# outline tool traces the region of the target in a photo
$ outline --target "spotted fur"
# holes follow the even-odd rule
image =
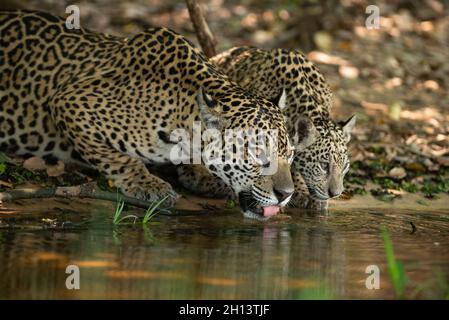
[[[323,76],[315,66],[300,52],[281,49],[265,50],[248,47],[241,47],[231,49],[213,58],[212,62],[216,65],[232,79],[248,90],[274,101],[285,98],[286,107],[283,111],[289,133],[296,145],[296,154],[292,167],[292,173],[295,183],[296,193],[291,203],[297,206],[309,206],[327,208],[327,199],[340,195],[343,190],[343,179],[349,168],[349,159],[347,145],[350,139],[350,134],[355,122],[354,116],[344,122],[337,123],[330,118],[330,112],[332,104],[332,93]]]
[[[288,131],[296,147],[296,152],[292,167],[292,174],[295,185],[295,194],[290,203],[294,206],[321,209],[327,209],[327,199],[340,195],[343,190],[343,179],[349,168],[349,159],[347,145],[350,139],[350,134],[355,122],[354,116],[342,123],[337,123],[330,118],[330,111],[332,104],[332,93],[323,76],[313,64],[300,52],[280,49],[264,50],[248,47],[237,47],[229,50],[212,58],[211,61],[227,74],[230,78],[249,91],[274,101],[284,100],[286,107],[283,111]],[[208,179],[205,171],[196,167],[194,174],[202,174],[206,176],[195,180]],[[224,187],[218,183],[216,189],[218,194],[225,193]],[[197,189],[202,190],[201,186],[196,185]]]
[[[254,202],[263,205],[286,204],[274,194],[276,189],[293,191],[293,181],[287,177],[291,147],[279,107],[269,101],[247,92],[219,71],[185,38],[166,28],[151,28],[129,39],[109,36],[82,29],[66,29],[64,19],[40,12],[0,12],[0,150],[22,154],[32,154],[47,158],[56,157],[67,161],[79,159],[105,174],[124,194],[152,201],[169,195],[168,203],[173,204],[177,196],[170,184],[149,172],[145,167],[146,163],[170,163],[170,150],[174,147],[169,135],[176,129],[184,129],[191,134],[193,121],[202,121],[203,128],[213,127],[223,134],[224,130],[250,128],[279,129],[278,158],[282,169],[273,176],[263,176],[261,167],[245,159],[230,165],[208,165],[207,169],[235,193],[248,193],[258,197]]]

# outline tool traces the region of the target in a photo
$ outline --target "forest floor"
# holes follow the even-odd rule
[[[449,207],[449,29],[448,8],[435,1],[428,1],[419,8],[390,5],[380,0],[380,29],[368,29],[364,26],[366,2],[359,1],[334,8],[299,8],[295,1],[231,1],[212,0],[207,7],[207,15],[212,30],[217,38],[219,51],[238,45],[251,45],[263,47],[280,47],[303,50],[311,61],[315,62],[333,89],[334,94],[333,119],[343,120],[357,113],[357,124],[350,143],[352,168],[347,176],[345,194],[341,197],[346,205],[368,203],[359,199],[377,199],[392,206],[396,203],[407,203],[411,206]],[[127,36],[154,25],[166,26],[184,34],[196,43],[195,37],[184,2],[160,0],[148,1],[97,1],[81,2],[81,25],[89,29],[118,35]],[[38,159],[32,159],[24,164],[23,160],[0,158],[0,191],[31,183],[43,186],[80,184],[91,179],[92,173],[73,174],[61,163],[55,166],[47,166]],[[45,11],[64,16],[65,2],[31,0],[27,1],[0,1],[0,8],[11,6]],[[337,200],[335,206],[343,202]],[[107,188],[107,181],[102,184]]]

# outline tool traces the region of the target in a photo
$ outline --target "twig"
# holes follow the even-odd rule
[[[412,228],[412,232],[411,230],[410,234],[414,234],[415,233],[417,229],[413,222],[410,221],[410,224]]]
[[[199,41],[201,47],[207,57],[209,58],[216,55],[216,51],[215,47],[216,45],[216,41],[207,23],[203,13],[202,9],[196,0],[185,0],[189,13],[190,17]]]
[[[75,186],[46,188],[38,189],[27,188],[6,190],[8,191],[0,192],[0,201],[10,201],[27,199],[50,198],[56,197],[71,198],[87,198],[117,202],[117,194],[99,189],[94,181],[93,182]],[[127,204],[146,209],[147,209],[154,203],[130,197],[124,195],[120,195],[120,198]],[[202,214],[203,212],[184,210],[172,210],[160,209],[159,215],[179,215]]]

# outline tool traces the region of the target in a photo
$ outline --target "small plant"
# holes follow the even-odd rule
[[[122,215],[125,205],[125,201],[122,199],[118,199],[117,204],[114,215],[113,222],[115,225],[124,224],[124,221],[128,219],[133,219],[135,220],[131,224],[135,224],[138,218],[136,215],[127,215],[122,217]],[[165,201],[167,197],[164,197],[164,198],[157,202],[152,203],[150,206],[146,211],[144,216],[142,220],[142,224],[144,225],[146,224],[159,212],[159,208],[163,201]]]
[[[159,211],[156,211],[161,204],[166,200],[168,196],[164,197],[164,198],[157,202],[152,204],[146,211],[144,216],[142,222],[144,225],[148,223],[158,212]]]
[[[427,197],[433,198],[435,194],[449,192],[449,179],[441,178],[442,177],[433,180],[427,181],[426,181],[422,187],[421,190]]]
[[[226,201],[225,208],[230,210],[235,209],[236,205],[237,205],[235,201],[231,199],[229,199]]]
[[[134,222],[132,223],[135,223],[138,217],[134,215],[127,215],[123,217],[121,217],[125,205],[125,201],[121,199],[119,199],[117,203],[117,204],[113,220],[113,223],[116,225],[120,224],[127,219],[134,218]]]
[[[305,278],[307,279],[303,279],[304,284],[304,288],[298,291],[294,291],[294,299],[301,300],[330,300],[335,299],[334,295],[330,287],[326,283],[325,281],[317,279],[309,278]]]
[[[416,193],[418,190],[418,188],[416,184],[410,182],[404,181],[402,181],[401,184],[401,189],[402,189],[407,192],[412,193]]]
[[[382,201],[384,201],[386,202],[394,200],[394,199],[398,196],[394,194],[389,192],[388,190],[382,189],[373,189],[375,190],[370,190],[370,192],[373,196]]]
[[[388,271],[393,284],[394,290],[396,295],[399,299],[403,299],[405,292],[405,288],[408,282],[408,279],[405,273],[404,267],[402,263],[396,260],[395,256],[392,242],[389,234],[384,225],[381,229],[382,233],[387,263],[388,267]]]
[[[0,175],[4,173],[6,170],[6,163],[0,162]]]
[[[440,299],[449,300],[449,284],[446,276],[442,270],[438,269],[434,269],[433,273],[435,277],[417,286],[412,293],[411,296],[412,299],[416,299],[417,296],[422,293],[427,294],[433,294],[433,299]]]

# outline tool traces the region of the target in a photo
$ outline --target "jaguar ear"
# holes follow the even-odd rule
[[[351,133],[356,123],[356,115],[352,115],[348,120],[340,122],[339,124],[341,125],[343,132],[346,138],[347,142],[349,142],[351,137]]]
[[[284,111],[286,108],[287,107],[286,100],[287,97],[285,89],[282,89],[278,94],[277,96],[269,100],[273,103],[273,104],[278,105],[281,111]]]
[[[315,126],[312,121],[308,117],[300,116],[295,123],[294,130],[295,131],[289,134],[292,138],[292,142],[295,147],[297,151],[301,152],[311,145],[315,142],[318,136],[318,132]]]
[[[218,108],[216,101],[212,100],[214,99],[206,93],[202,87],[196,97],[196,100],[200,109],[200,116],[206,127],[207,128],[218,128],[220,125],[220,120]]]

